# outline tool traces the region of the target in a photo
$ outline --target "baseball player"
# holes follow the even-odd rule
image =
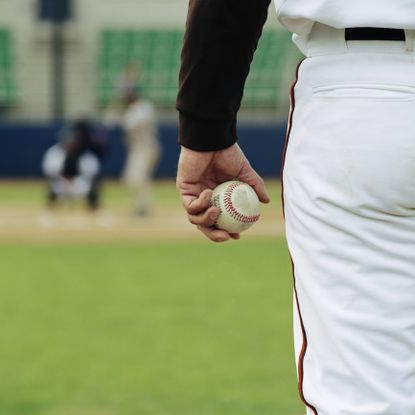
[[[305,56],[297,71],[293,88],[282,174],[286,235],[294,269],[294,331],[299,390],[308,415],[415,415],[415,59],[414,44],[415,22],[415,0],[284,0],[276,2],[278,20],[294,34],[293,39]],[[182,148],[178,171],[177,185],[190,221],[212,240],[219,242],[239,237],[213,227],[219,211],[209,205],[211,189],[224,180],[237,177],[253,186],[262,202],[269,200],[262,180],[251,167],[236,142],[236,117],[249,67],[267,15],[269,0],[191,0],[184,43],[177,107],[180,113],[180,141]]]
[[[46,151],[42,161],[42,170],[47,179],[48,193],[48,202],[49,206],[54,206],[59,198],[80,198],[85,197],[89,208],[92,210],[98,209],[100,198],[99,183],[101,164],[105,151],[106,144],[103,136],[94,129],[89,121],[85,120],[78,120],[69,128],[64,129],[60,134],[58,143],[54,145]]]
[[[152,207],[152,196],[151,191],[153,175],[160,153],[160,147],[157,138],[157,130],[155,109],[151,102],[141,97],[138,90],[135,88],[126,92],[123,98],[126,108],[125,113],[123,114],[121,123],[125,134],[127,149],[127,158],[124,173],[124,182],[132,189],[134,196],[134,211],[137,215],[142,217],[150,214]]]

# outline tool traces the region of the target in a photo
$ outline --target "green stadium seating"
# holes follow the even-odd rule
[[[14,66],[12,48],[12,41],[10,32],[8,30],[0,28],[0,106],[7,107],[13,105],[16,100],[17,91],[14,76]]]
[[[288,58],[294,47],[291,41],[291,34],[285,31],[280,30],[278,31],[265,31],[262,36],[252,63],[250,73],[246,83],[243,104],[244,108],[256,108],[260,109],[271,108],[276,108],[282,94],[288,95],[284,77],[287,71],[292,71],[292,62]]]
[[[182,30],[132,30],[110,29],[102,31],[100,36],[99,49],[97,94],[99,103],[102,107],[117,99],[117,80],[123,70],[128,64],[137,63],[140,68],[141,75],[139,83],[146,95],[162,108],[169,108],[174,107],[178,84],[178,75],[183,34]],[[286,58],[293,49],[289,33],[281,30],[264,31],[261,38],[246,85],[243,103],[243,108],[254,109],[273,109],[277,107],[281,94],[281,87],[287,95],[286,85],[282,85],[286,71],[287,62],[292,67],[292,62]]]

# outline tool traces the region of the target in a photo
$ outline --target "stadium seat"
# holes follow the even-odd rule
[[[12,48],[12,41],[10,33],[8,30],[0,28],[0,107],[7,107],[11,106],[15,103],[17,91],[14,76],[14,66]]]
[[[178,84],[178,75],[183,34],[182,30],[128,30],[108,29],[101,32],[99,47],[97,96],[100,105],[105,106],[110,102],[117,99],[117,80],[125,67],[130,64],[135,63],[139,65],[141,74],[139,82],[145,94],[161,108],[169,108],[174,107]],[[281,93],[281,87],[287,95],[283,77],[288,63],[291,71],[292,61],[286,58],[293,49],[289,33],[281,30],[264,31],[259,44],[246,85],[243,107],[250,109],[276,109]]]

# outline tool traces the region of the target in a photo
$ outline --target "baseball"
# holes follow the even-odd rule
[[[219,229],[223,229],[230,233],[239,233],[251,227],[260,217],[260,202],[253,188],[247,184],[236,180],[232,180],[223,183],[216,187],[213,192],[211,201],[211,205],[219,208],[221,213],[215,225]]]

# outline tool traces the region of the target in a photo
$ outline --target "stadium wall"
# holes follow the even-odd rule
[[[0,135],[2,143],[2,150],[0,154],[0,178],[38,178],[42,177],[41,168],[41,163],[43,155],[47,148],[56,143],[56,138],[63,125],[53,124],[1,124],[0,129]],[[252,164],[263,177],[277,177],[279,173],[286,126],[282,124],[262,124],[242,123],[238,129],[239,142]],[[175,123],[160,123],[159,128],[159,136],[163,152],[156,174],[157,177],[175,177],[179,150],[177,142],[177,127]],[[120,129],[110,129],[108,133],[108,154],[104,162],[103,169],[104,176],[114,178],[119,177],[125,158],[125,150]]]

